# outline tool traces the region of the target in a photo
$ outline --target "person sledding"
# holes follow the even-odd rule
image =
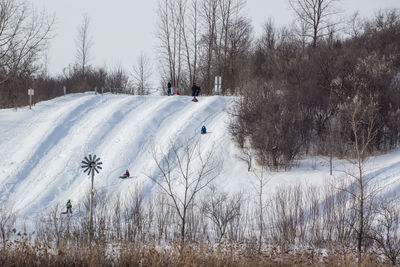
[[[203,125],[201,129],[201,134],[206,134],[207,132],[206,127]]]
[[[192,94],[193,98],[192,101],[194,102],[198,102],[197,98],[195,97],[199,96],[200,91],[200,87],[196,85],[196,84],[194,81],[192,88]]]
[[[68,214],[68,213],[72,214],[72,205],[71,200],[68,200],[67,204],[66,202],[66,209],[67,209],[65,213]]]
[[[126,170],[126,172],[121,176],[119,177],[123,179],[125,178],[129,178],[130,176],[130,174],[128,170]]]

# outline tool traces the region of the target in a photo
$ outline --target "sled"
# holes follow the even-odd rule
[[[136,177],[134,176],[128,176],[130,177],[126,176],[119,176],[120,179],[132,179]]]

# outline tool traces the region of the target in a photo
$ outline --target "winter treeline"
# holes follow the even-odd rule
[[[213,94],[215,76],[223,76],[222,94],[237,94],[243,83],[244,75],[248,71],[244,64],[247,60],[252,47],[252,28],[250,19],[244,13],[246,1],[240,0],[160,0],[157,5],[158,25],[157,36],[159,45],[158,52],[160,56],[161,75],[164,85],[170,79],[174,86],[184,89],[187,94],[194,81],[202,86],[202,94]]]
[[[381,11],[371,20],[361,22],[355,16],[352,21],[353,28],[350,36],[333,28],[314,43],[313,39],[301,39],[307,34],[296,34],[286,28],[278,29],[269,21],[265,26],[263,35],[256,41],[254,48],[245,62],[249,75],[245,85],[241,87],[241,98],[232,114],[236,118],[231,124],[231,132],[246,154],[254,154],[260,164],[273,169],[290,167],[294,160],[303,154],[319,154],[344,158],[353,158],[357,152],[355,145],[366,144],[368,153],[383,152],[398,147],[400,135],[400,75],[399,55],[400,11],[395,9]]]
[[[96,67],[92,65],[92,48],[94,44],[91,34],[90,18],[86,13],[83,17],[77,30],[75,41],[76,46],[70,49],[76,49],[76,57],[74,62],[64,68],[63,73],[53,77],[48,74],[47,66],[48,48],[54,35],[59,34],[54,31],[56,17],[51,15],[44,10],[38,10],[28,0],[0,0],[0,108],[16,107],[26,105],[27,93],[28,88],[35,88],[34,102],[51,99],[64,94],[64,86],[67,93],[72,93],[98,90],[100,93],[102,89],[108,92],[116,93],[147,94],[152,90],[150,81],[151,65],[149,58],[144,54],[138,56],[137,61],[132,63],[132,71],[126,70],[120,66],[112,67]]]
[[[0,96],[0,107],[16,105],[18,101],[23,95],[26,99],[27,84],[31,81],[33,74],[41,67],[38,65],[41,53],[45,48],[46,42],[50,37],[54,18],[49,16],[45,13],[37,11],[27,3],[23,1],[1,0],[0,3]],[[25,90],[18,90],[23,87]]]

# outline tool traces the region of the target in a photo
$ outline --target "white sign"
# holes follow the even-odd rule
[[[28,89],[28,95],[34,95],[34,89]]]
[[[215,76],[215,92],[218,94],[222,93],[221,92],[221,85],[222,81],[221,76]]]

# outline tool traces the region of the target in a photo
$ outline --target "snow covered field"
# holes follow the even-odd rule
[[[0,110],[0,202],[7,202],[17,210],[20,218],[32,218],[57,204],[63,207],[68,199],[72,200],[73,205],[82,201],[90,186],[90,179],[81,167],[81,161],[89,154],[95,154],[101,158],[103,170],[95,176],[95,188],[105,190],[109,193],[123,195],[129,193],[137,183],[142,183],[150,194],[158,188],[148,177],[157,170],[151,154],[151,145],[167,149],[172,141],[183,142],[187,140],[200,138],[202,151],[213,150],[224,163],[222,172],[215,182],[227,192],[244,191],[251,193],[254,189],[255,179],[252,173],[247,171],[247,164],[238,159],[239,151],[232,141],[227,127],[230,118],[227,112],[234,102],[235,98],[218,96],[200,97],[198,103],[193,103],[190,97],[182,96],[167,97],[163,96],[97,95],[91,93],[73,94],[36,104],[32,109],[26,108]],[[269,179],[266,194],[277,186],[285,184],[322,184],[343,175],[343,171],[350,167],[343,161],[334,161],[334,177],[329,177],[329,165],[326,158],[306,158],[298,162],[298,167],[288,172],[267,173]],[[389,154],[370,159],[366,171],[385,187],[385,194],[397,195],[400,190],[400,150]],[[128,168],[133,179],[118,179]],[[200,135],[201,125],[207,125],[208,135]]]

